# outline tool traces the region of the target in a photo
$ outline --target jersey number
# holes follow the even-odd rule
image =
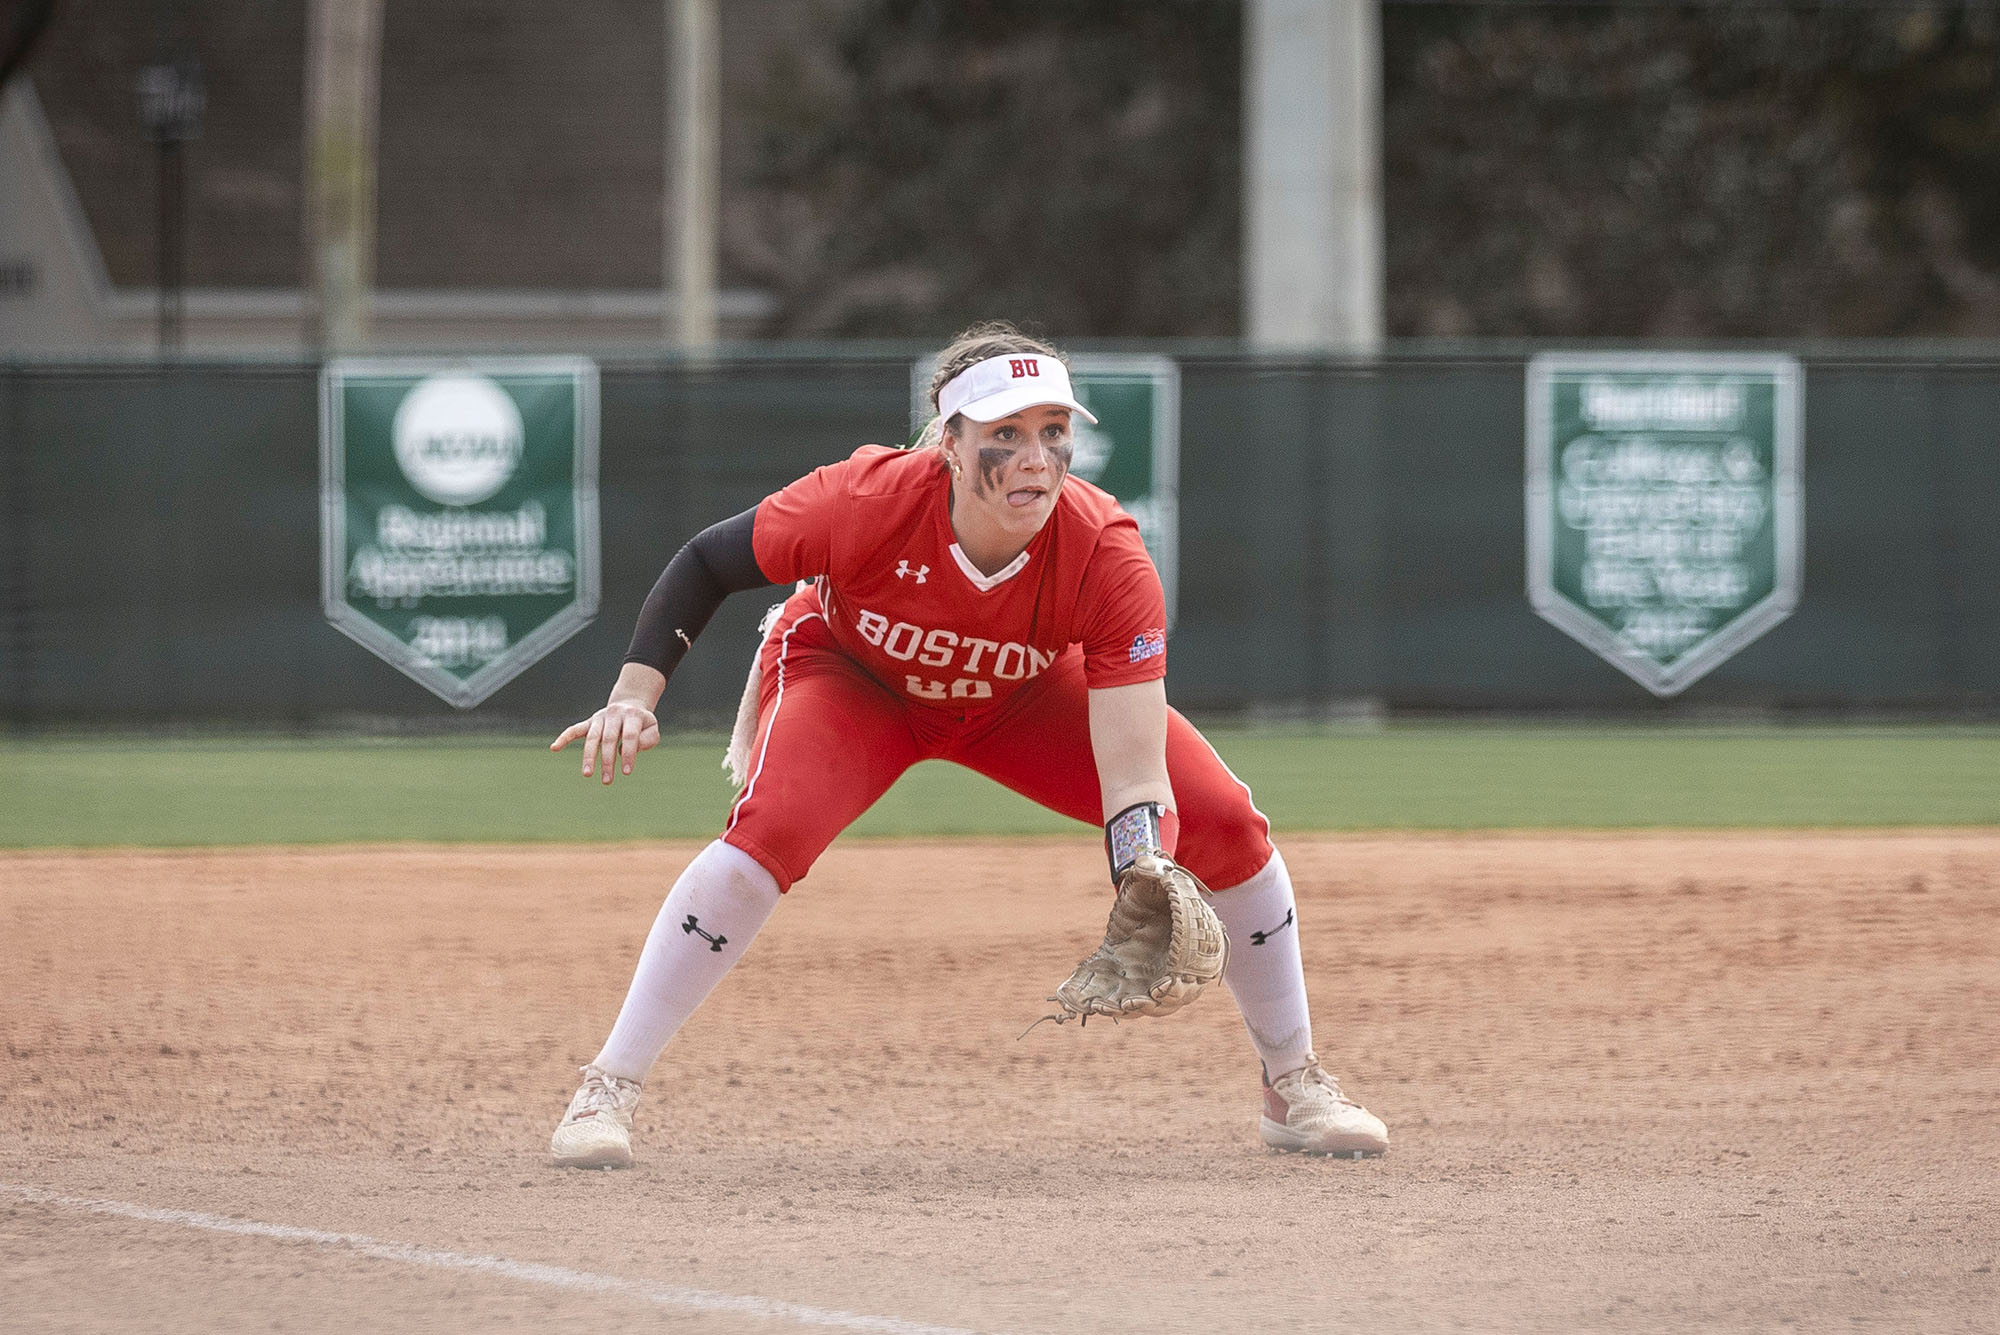
[[[906,690],[914,697],[930,701],[957,700],[980,700],[992,698],[991,682],[979,679],[959,678],[948,685],[941,681],[927,680],[915,675],[906,675]]]

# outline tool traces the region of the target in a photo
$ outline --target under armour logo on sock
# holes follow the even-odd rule
[[[682,926],[683,933],[698,935],[708,942],[711,951],[720,952],[727,941],[726,935],[711,935],[699,927],[697,915],[689,914]]]
[[[1294,918],[1294,910],[1288,908],[1286,919],[1276,927],[1267,931],[1260,930],[1252,933],[1250,938],[1253,945],[1260,945],[1264,944],[1277,933],[1292,925]]]

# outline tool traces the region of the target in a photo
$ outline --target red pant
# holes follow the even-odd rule
[[[1101,795],[1089,733],[1087,692],[1081,651],[1074,646],[1001,705],[970,716],[905,701],[867,673],[834,645],[815,591],[805,590],[789,600],[763,646],[758,731],[750,757],[750,777],[731,812],[724,839],[752,856],[786,889],[805,875],[822,851],[916,762],[938,758],[961,764],[1056,812],[1097,827],[1102,825]],[[1182,714],[1169,710],[1166,761],[1181,827],[1176,858],[1213,889],[1234,887],[1261,870],[1273,853],[1267,819],[1253,807],[1250,793]]]

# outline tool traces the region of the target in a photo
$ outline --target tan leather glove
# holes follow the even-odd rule
[[[1102,945],[1081,963],[1051,999],[1062,1009],[1053,1018],[1059,1023],[1101,1014],[1115,1018],[1169,1014],[1190,1003],[1223,974],[1229,948],[1226,933],[1218,917],[1201,896],[1204,888],[1194,875],[1163,854],[1148,853],[1137,858],[1121,876]]]

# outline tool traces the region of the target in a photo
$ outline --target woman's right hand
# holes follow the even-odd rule
[[[551,745],[551,751],[560,751],[579,737],[585,741],[581,772],[586,779],[592,775],[594,764],[598,764],[602,783],[608,785],[614,781],[614,764],[626,775],[632,774],[636,755],[660,744],[660,731],[656,717],[652,710],[635,701],[614,699],[587,719],[571,725]]]

